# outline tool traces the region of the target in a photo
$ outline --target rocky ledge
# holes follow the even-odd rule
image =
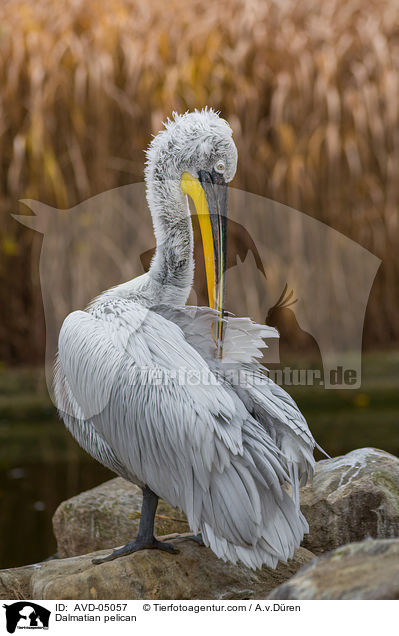
[[[397,566],[399,551],[399,518],[399,459],[381,450],[364,447],[340,457],[317,462],[314,481],[301,490],[301,507],[309,523],[310,531],[292,561],[287,564],[281,563],[275,571],[267,568],[254,572],[243,566],[223,563],[212,552],[181,535],[188,530],[184,514],[161,501],[156,520],[156,533],[160,536],[170,533],[180,533],[173,539],[181,552],[176,556],[157,551],[144,551],[95,567],[91,562],[92,556],[106,554],[111,549],[132,539],[137,531],[141,497],[140,490],[122,479],[114,479],[62,503],[56,511],[53,521],[60,559],[0,572],[0,598],[66,599],[70,598],[129,599],[236,599],[265,598],[274,590],[270,598],[398,598]]]
[[[169,537],[180,552],[176,555],[156,550],[146,550],[99,565],[92,565],[92,558],[108,554],[109,549],[76,557],[53,560],[25,567],[0,571],[0,599],[12,598],[57,599],[206,599],[241,599],[264,598],[277,586],[291,577],[304,565],[313,559],[314,555],[304,548],[300,548],[288,564],[280,563],[275,570],[265,567],[255,572],[244,566],[225,563],[219,559],[207,548],[183,536]]]

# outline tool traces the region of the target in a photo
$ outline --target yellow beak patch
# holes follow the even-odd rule
[[[214,248],[212,230],[208,205],[206,199],[205,193],[198,179],[194,177],[188,172],[184,172],[181,179],[181,189],[183,193],[190,196],[194,203],[197,213],[199,221],[203,245],[204,253],[206,276],[209,304],[211,308],[215,309],[215,265]]]

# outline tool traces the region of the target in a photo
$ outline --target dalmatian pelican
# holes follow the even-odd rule
[[[145,173],[147,199],[152,218],[157,247],[148,273],[101,293],[84,311],[75,311],[67,316],[60,331],[54,383],[58,412],[79,444],[98,461],[142,489],[143,499],[137,538],[93,563],[102,563],[139,550],[154,548],[176,553],[173,544],[154,537],[154,520],[159,496],[185,512],[191,530],[221,559],[235,563],[239,561],[254,569],[265,564],[273,568],[292,557],[309,527],[299,508],[299,489],[313,473],[315,443],[305,420],[291,396],[270,380],[258,360],[266,337],[279,337],[273,327],[255,324],[251,319],[231,316],[224,310],[226,251],[227,187],[236,172],[237,152],[229,124],[210,108],[173,116],[149,145]],[[209,307],[186,306],[193,279],[193,235],[188,196],[196,207],[203,243]]]

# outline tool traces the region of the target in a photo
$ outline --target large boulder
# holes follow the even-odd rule
[[[0,571],[0,598],[18,598],[16,591],[18,585],[24,598],[45,599],[50,600],[61,599],[239,599],[266,598],[272,589],[291,577],[304,565],[315,557],[304,548],[300,548],[288,563],[280,563],[275,571],[265,566],[261,570],[253,571],[244,566],[225,563],[219,559],[207,548],[183,536],[178,536],[171,539],[180,552],[176,555],[156,550],[146,550],[99,565],[92,565],[92,558],[105,555],[109,549],[81,556],[64,559],[57,559],[25,567]]]
[[[142,492],[140,488],[121,478],[115,478],[87,491],[81,493],[61,503],[53,516],[53,527],[57,542],[57,555],[62,558],[84,554],[100,549],[111,548],[117,545],[122,545],[135,538],[138,530],[139,520],[142,498]],[[188,532],[188,524],[184,514],[160,499],[158,506],[155,522],[155,532],[156,536],[179,532]]]
[[[384,451],[371,448],[361,448],[336,458],[320,461],[316,465],[315,475],[312,483],[301,490],[301,508],[309,524],[309,534],[303,539],[303,546],[318,555],[342,545],[367,538],[387,538],[399,536],[399,459]]]
[[[274,589],[268,598],[283,600],[359,600],[364,599],[399,600],[399,539],[371,540],[345,545],[316,559],[302,569],[287,582]]]

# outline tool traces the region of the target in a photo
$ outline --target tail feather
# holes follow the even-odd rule
[[[275,569],[279,560],[286,561],[291,558],[298,547],[308,526],[299,508],[299,482],[298,471],[294,463],[288,462],[285,469],[281,457],[281,451],[269,437],[265,444],[265,431],[250,416],[243,426],[243,454],[230,457],[230,462],[221,473],[214,471],[211,480],[209,494],[203,498],[200,529],[205,543],[221,558],[235,563],[240,561],[252,569],[259,568],[264,564]]]

